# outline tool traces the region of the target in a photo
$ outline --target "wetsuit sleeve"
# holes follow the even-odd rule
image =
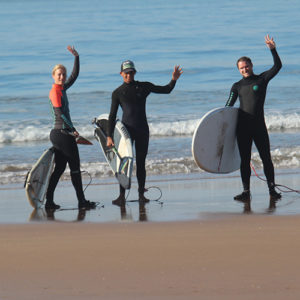
[[[151,92],[161,94],[169,94],[174,88],[176,84],[176,82],[175,80],[171,80],[167,85],[163,86],[155,85],[151,83],[148,83],[149,92]]]
[[[74,64],[73,69],[71,74],[67,80],[64,85],[64,89],[66,90],[71,87],[76,80],[79,74],[80,67],[79,56],[75,56],[74,59]]]
[[[56,117],[57,118],[62,119],[64,124],[63,128],[68,128],[75,132],[76,129],[74,127],[72,122],[70,118],[69,118],[65,115],[64,114],[62,110],[62,91],[60,90],[51,90],[49,96],[53,108],[53,112]]]
[[[237,84],[234,84],[231,89],[230,94],[225,106],[233,106],[235,103],[238,97],[238,91],[236,85]]]
[[[112,95],[112,99],[111,106],[108,123],[108,130],[107,135],[110,137],[114,136],[113,135],[115,124],[117,113],[119,105],[119,98],[116,92],[113,92]]]
[[[263,73],[262,74],[262,75],[267,82],[268,82],[278,73],[282,66],[282,64],[279,56],[277,52],[276,48],[275,48],[271,50],[271,55],[272,53],[274,63],[273,67],[269,70]]]

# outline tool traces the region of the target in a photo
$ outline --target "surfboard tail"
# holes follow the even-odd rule
[[[115,175],[120,185],[125,189],[130,189],[131,185],[131,178],[130,178],[125,174],[121,173],[117,172],[119,173],[115,173]]]

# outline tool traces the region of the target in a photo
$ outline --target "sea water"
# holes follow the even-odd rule
[[[15,0],[1,1],[0,22],[0,185],[23,182],[27,172],[45,149],[51,146],[49,135],[52,125],[48,96],[53,80],[51,76],[52,67],[58,63],[64,64],[70,74],[73,66],[73,57],[66,49],[67,45],[74,45],[80,54],[80,73],[76,82],[68,91],[72,120],[80,134],[94,141],[94,146],[80,146],[81,168],[89,172],[94,179],[99,181],[112,175],[93,134],[92,118],[110,111],[111,92],[123,82],[119,74],[121,62],[127,59],[134,60],[137,69],[136,80],[162,85],[169,83],[174,65],[181,65],[184,72],[170,95],[151,94],[147,99],[147,113],[151,134],[147,166],[148,175],[199,173],[203,172],[194,164],[191,152],[192,135],[200,118],[209,110],[225,106],[232,84],[241,78],[235,64],[239,56],[250,56],[254,64],[254,71],[258,74],[270,68],[273,63],[272,57],[264,42],[264,35],[274,36],[283,65],[278,75],[269,83],[265,107],[266,122],[270,135],[272,156],[276,169],[298,169],[300,165],[300,35],[300,4],[298,0],[232,1],[214,0],[206,1],[154,0],[150,1],[132,0],[128,1],[64,0],[57,1]],[[255,146],[253,152],[253,163],[258,169],[262,166]],[[123,116],[120,108],[117,115]]]

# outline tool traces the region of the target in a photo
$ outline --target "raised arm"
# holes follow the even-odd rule
[[[172,74],[172,80],[177,81],[180,77],[183,72],[182,68],[179,66],[175,66]]]
[[[265,36],[265,42],[267,47],[271,50],[276,48],[276,45],[273,37],[270,38],[269,34]]]
[[[271,51],[271,53],[273,57],[274,64],[271,69],[265,72],[264,73],[265,80],[269,81],[270,80],[278,73],[282,66],[282,64],[279,56],[276,49],[276,45],[274,39],[269,37],[269,35],[268,35],[266,36],[265,37],[265,41],[266,45]]]
[[[75,50],[74,46],[68,46],[67,48],[69,52],[71,52],[74,56],[74,64],[73,69],[71,74],[64,85],[64,89],[66,90],[71,87],[76,80],[79,74],[80,66],[79,59],[79,55],[77,51]]]
[[[173,71],[172,74],[172,78],[170,82],[166,85],[165,86],[155,85],[151,83],[149,83],[149,91],[154,93],[163,94],[168,94],[174,89],[176,82],[179,78],[183,72],[181,67],[179,66],[175,66]]]

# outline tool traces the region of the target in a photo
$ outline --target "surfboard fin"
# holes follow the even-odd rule
[[[93,145],[93,143],[85,138],[81,136],[77,136],[79,137],[76,137],[76,142],[77,144],[88,145]]]

